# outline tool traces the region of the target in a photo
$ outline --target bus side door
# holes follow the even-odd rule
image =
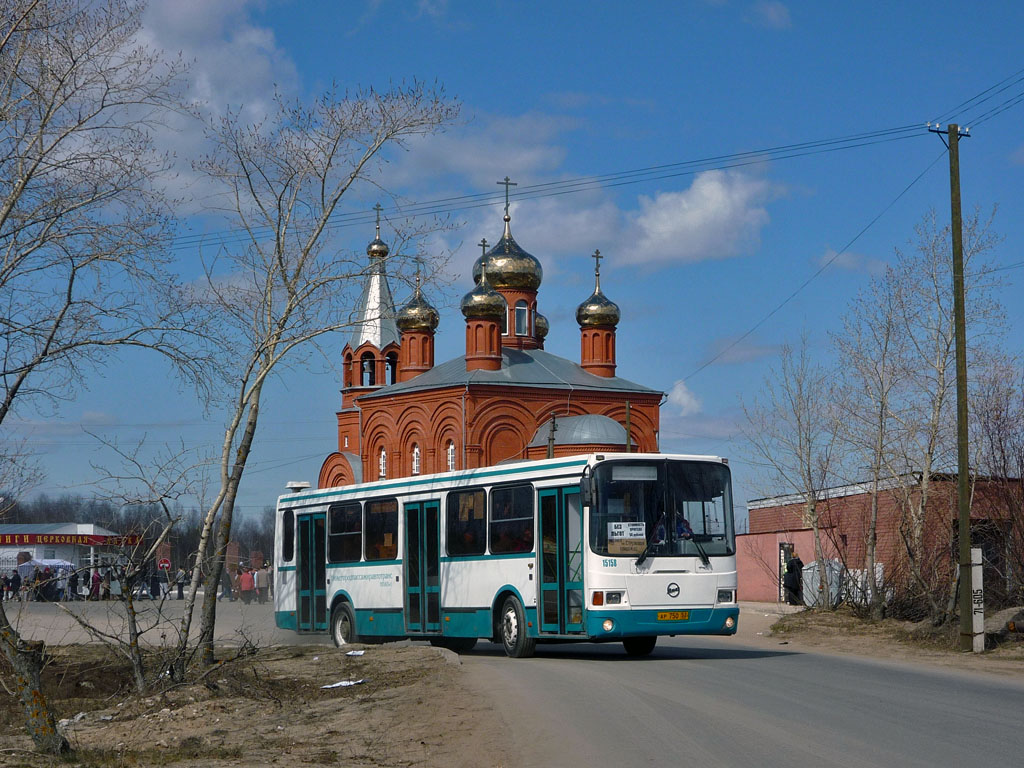
[[[563,488],[538,490],[538,506],[540,510],[540,585],[539,616],[541,633],[568,634],[583,632],[583,604],[582,509],[577,485]]]
[[[297,627],[299,631],[326,631],[328,627],[326,605],[326,515],[322,513],[297,516],[297,525],[298,529],[296,537],[297,603],[298,610]]]
[[[404,504],[405,526],[404,588],[405,618],[406,631],[412,633],[439,633],[441,628],[440,619],[440,563],[439,540],[440,525],[439,502],[435,501]]]

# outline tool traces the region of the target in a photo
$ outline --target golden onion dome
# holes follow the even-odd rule
[[[389,254],[389,246],[380,238],[380,213],[382,209],[379,203],[375,205],[376,217],[376,234],[375,239],[368,244],[366,251],[367,255],[372,259],[377,258],[383,259]]]
[[[542,314],[538,313],[535,318],[535,334],[538,339],[543,340],[549,334],[550,326],[548,319]]]
[[[487,274],[492,286],[497,289],[538,290],[543,277],[543,269],[538,259],[521,248],[511,235],[510,228],[510,216],[506,213],[504,217],[505,227],[503,236],[491,251],[478,258],[473,267],[473,281],[479,283],[483,259],[487,260]]]
[[[395,323],[401,332],[417,331],[434,331],[439,325],[439,312],[424,299],[421,293],[418,274],[414,296],[396,315]]]
[[[385,258],[389,252],[389,247],[379,236],[379,231],[378,236],[368,244],[366,251],[367,255],[372,258]]]
[[[493,289],[489,281],[489,263],[486,269],[482,269],[480,279],[477,285],[461,299],[460,309],[467,319],[476,318],[492,318],[499,321],[507,314],[507,305],[504,298]]]
[[[576,313],[577,322],[581,327],[616,326],[621,318],[619,307],[605,296],[601,290],[600,283],[599,263],[602,257],[599,251],[595,251],[594,257],[597,264],[595,268],[595,289],[593,294],[585,301],[578,306]]]

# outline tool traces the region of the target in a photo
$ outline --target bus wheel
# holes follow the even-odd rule
[[[526,658],[533,655],[536,647],[536,639],[528,637],[524,610],[519,600],[513,596],[509,596],[503,606],[501,616],[501,637],[505,652],[511,658]]]
[[[623,639],[623,644],[626,654],[633,657],[641,657],[649,655],[654,649],[657,641],[657,636],[644,636],[642,637],[632,637]]]
[[[332,611],[331,618],[331,633],[334,644],[338,647],[359,642],[353,613],[350,605],[344,601],[336,605]]]

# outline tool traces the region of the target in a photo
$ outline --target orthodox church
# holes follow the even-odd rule
[[[342,408],[337,412],[338,449],[325,459],[318,478],[319,488],[493,465],[501,462],[605,451],[657,452],[661,392],[616,376],[616,329],[620,319],[619,307],[605,296],[600,285],[600,252],[595,252],[595,289],[575,310],[580,332],[580,357],[578,363],[543,350],[550,323],[538,310],[538,292],[544,275],[540,261],[514,241],[506,199],[503,236],[489,251],[485,240],[472,272],[475,287],[463,296],[460,309],[465,318],[465,355],[434,365],[434,340],[440,313],[423,297],[418,276],[412,300],[396,311],[387,279],[388,245],[381,240],[378,209],[377,237],[366,247],[370,266],[357,311],[357,326],[343,350]]]

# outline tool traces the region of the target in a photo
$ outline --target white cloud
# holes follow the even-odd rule
[[[629,215],[631,232],[625,241],[633,243],[630,261],[642,263],[685,262],[730,258],[755,249],[759,242],[760,231],[769,222],[769,215],[763,205],[775,193],[767,181],[740,172],[714,170],[697,175],[689,189],[681,192],[661,192],[653,198],[640,197],[640,210]]]
[[[763,0],[754,4],[751,10],[753,21],[765,27],[776,29],[785,29],[792,26],[791,16],[787,6],[777,0]]]
[[[839,254],[832,248],[826,248],[825,252],[819,257],[819,264],[823,266],[827,265],[840,269],[871,274],[880,274],[885,271],[887,264],[882,260],[847,251]]]
[[[298,90],[299,77],[293,62],[277,44],[272,29],[255,25],[250,18],[250,9],[259,6],[254,0],[177,0],[148,4],[143,16],[143,24],[136,36],[139,42],[172,58],[178,56],[190,66],[185,77],[184,100],[201,113],[218,115],[228,107],[238,110],[245,121],[257,121],[271,112],[275,89],[284,94],[293,94]],[[155,141],[176,158],[175,177],[168,182],[169,192],[184,201],[179,210],[194,213],[220,193],[191,169],[190,161],[202,155],[205,142],[203,122],[184,114],[170,114]]]
[[[712,340],[709,344],[703,359],[708,360],[714,360],[716,364],[734,364],[747,362],[778,354],[779,348],[773,345],[758,344],[749,340],[737,340],[733,337],[722,337]]]
[[[678,380],[674,384],[667,397],[667,402],[676,408],[679,416],[685,417],[694,415],[701,412],[702,407],[700,401],[695,394],[690,391],[683,380]]]

